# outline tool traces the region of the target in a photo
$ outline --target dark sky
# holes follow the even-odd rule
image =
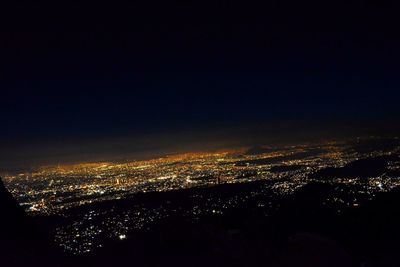
[[[98,2],[88,5],[39,2],[39,4],[21,4],[5,9],[1,17],[0,106],[0,168],[11,169],[57,162],[121,158],[126,156],[252,144],[282,139],[295,140],[308,136],[324,138],[369,133],[396,134],[399,120],[398,102],[400,45],[398,25],[398,8],[393,2],[371,1],[346,1],[346,5],[333,1],[320,1],[307,4],[303,1],[278,1],[260,5],[214,1],[210,4],[193,4],[182,1],[150,2],[120,6]]]

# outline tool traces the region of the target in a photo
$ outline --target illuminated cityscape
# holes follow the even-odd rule
[[[0,267],[205,267],[400,267],[400,81],[399,76],[400,48],[399,19],[400,1],[249,1],[129,1],[122,3],[100,0],[92,3],[84,1],[8,1],[2,15],[0,77]]]
[[[133,230],[144,230],[177,212],[195,221],[200,219],[207,214],[218,216],[260,195],[270,195],[283,196],[292,194],[308,183],[315,181],[333,184],[347,189],[350,193],[344,196],[327,197],[325,205],[336,205],[339,213],[345,207],[356,207],[364,201],[372,199],[376,193],[388,191],[399,185],[400,162],[398,158],[399,147],[395,146],[388,150],[377,150],[366,153],[357,152],[349,142],[327,142],[323,143],[279,147],[262,147],[224,151],[179,154],[148,160],[119,163],[106,162],[43,167],[32,173],[23,173],[5,177],[6,184],[14,196],[30,215],[37,216],[46,216],[57,215],[65,218],[65,223],[54,228],[54,239],[65,251],[75,254],[89,252],[102,246],[106,239],[127,239]],[[353,163],[383,158],[388,157],[384,171],[375,177],[363,177],[340,175],[333,178],[323,172],[328,169],[340,169]],[[123,201],[132,198],[165,192],[178,192],[187,190],[190,199],[194,199],[190,205],[173,203],[169,200],[162,200],[156,205],[138,201],[126,209],[119,209],[116,201]],[[208,191],[221,186],[257,183],[253,188],[226,197]],[[277,202],[257,203],[258,207],[269,211],[277,208]],[[95,204],[114,203],[106,208],[100,208]],[[318,176],[318,172],[324,175],[322,181]]]

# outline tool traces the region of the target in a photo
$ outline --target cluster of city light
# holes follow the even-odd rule
[[[341,167],[352,161],[364,157],[371,157],[380,155],[378,151],[367,155],[360,155],[334,143],[285,147],[280,150],[256,155],[248,155],[242,150],[235,150],[209,153],[190,153],[168,156],[160,158],[142,161],[134,161],[126,163],[118,163],[104,162],[44,167],[30,173],[23,173],[6,177],[7,185],[20,204],[30,213],[53,214],[68,208],[108,200],[124,198],[137,193],[160,192],[197,187],[211,186],[220,183],[236,183],[260,180],[281,180],[290,176],[290,181],[286,180],[274,187],[284,193],[290,193],[307,181],[307,176],[311,173],[327,167]],[[324,153],[309,157],[285,160],[286,156],[294,155],[317,148],[323,149]],[[298,170],[277,172],[271,172],[272,166],[292,166],[295,165],[302,166]],[[270,164],[257,164],[259,159],[278,159],[278,161]],[[391,168],[398,168],[399,166],[392,164]],[[246,164],[237,164],[244,161]]]
[[[55,240],[64,250],[75,254],[86,253],[102,246],[105,239],[109,238],[121,241],[128,238],[133,229],[145,229],[174,213],[180,213],[195,221],[206,215],[219,216],[255,197],[271,194],[282,196],[292,194],[312,180],[311,174],[328,167],[340,168],[356,160],[381,156],[399,152],[397,148],[392,151],[377,151],[369,153],[357,153],[344,143],[327,143],[285,147],[258,154],[248,154],[245,149],[217,152],[179,154],[155,159],[120,163],[105,162],[43,167],[34,172],[6,176],[6,185],[20,203],[32,215],[58,214],[67,218],[68,223],[54,229]],[[89,206],[93,203],[130,198],[138,194],[153,192],[163,192],[194,188],[204,188],[213,187],[219,184],[235,184],[261,181],[265,184],[243,195],[234,195],[227,198],[222,198],[196,193],[192,195],[193,205],[188,207],[172,206],[168,201],[162,205],[154,207],[143,204],[138,204],[126,210],[118,211],[112,208],[104,211],[92,210],[76,215],[70,215],[69,210],[76,208]],[[345,186],[350,194],[345,197],[337,196],[326,199],[324,205],[336,207],[339,214],[346,207],[359,207],[361,199],[370,199],[380,192],[388,191],[400,185],[400,179],[384,174],[378,177],[371,177],[367,179],[343,177],[339,177],[322,182],[334,184],[338,189]],[[259,209],[265,209],[266,216],[278,208],[277,204],[272,201],[257,203]],[[387,171],[400,171],[400,162],[388,162]],[[306,154],[311,151],[320,151],[315,154]]]

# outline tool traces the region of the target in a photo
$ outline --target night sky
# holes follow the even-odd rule
[[[8,171],[43,164],[145,157],[166,153],[272,143],[372,134],[396,135],[398,131],[399,113],[399,84],[400,37],[398,27],[398,8],[393,2],[369,1],[349,1],[339,5],[336,0],[306,4],[302,1],[279,1],[281,4],[247,5],[213,1],[211,5],[168,1],[123,6],[100,4],[21,4],[6,9],[1,19],[0,104],[0,168]]]

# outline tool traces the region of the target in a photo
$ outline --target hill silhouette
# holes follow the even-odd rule
[[[319,179],[346,178],[364,178],[380,176],[389,171],[386,168],[389,161],[396,160],[400,159],[398,155],[386,155],[372,158],[362,159],[352,162],[343,167],[336,168],[332,167],[326,168],[318,171],[311,175],[312,178]]]
[[[42,231],[36,225],[33,219],[27,215],[19,205],[5,186],[1,178],[0,179],[0,260],[1,266],[19,267],[22,266],[66,266],[63,257],[51,243],[46,233]]]

